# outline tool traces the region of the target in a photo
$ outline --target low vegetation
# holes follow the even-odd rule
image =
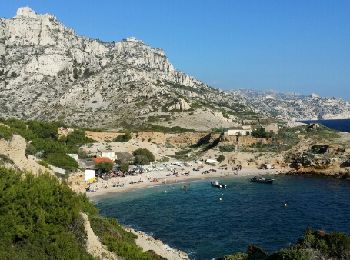
[[[136,260],[134,259],[142,260],[163,259],[158,256],[155,257],[148,253],[144,253],[140,247],[135,244],[136,235],[130,232],[125,231],[118,223],[115,219],[109,218],[103,218],[98,216],[94,216],[90,218],[92,228],[96,234],[101,240],[101,242],[107,246],[108,250],[115,253],[120,256],[124,256],[126,260]]]
[[[102,173],[106,173],[112,170],[113,168],[113,163],[111,162],[99,162],[101,163],[97,163],[95,166],[98,171]]]
[[[63,126],[63,123],[55,122],[29,121],[25,121],[14,119],[0,120],[3,125],[0,125],[0,138],[4,138],[8,140],[15,134],[18,134],[24,137],[29,143],[26,149],[26,154],[35,155],[44,162],[70,171],[78,168],[77,162],[66,154],[75,154],[79,153],[79,147],[84,144],[91,142],[93,141],[86,137],[84,131],[80,129],[74,129],[76,130],[68,135],[69,136],[58,137],[57,129]]]
[[[220,153],[221,152],[231,152],[235,151],[235,146],[233,145],[223,145],[219,146]]]
[[[344,233],[334,232],[328,234],[322,231],[315,231],[308,228],[305,232],[304,237],[295,244],[287,248],[284,248],[276,252],[269,254],[259,247],[252,245],[248,247],[247,253],[237,253],[233,255],[225,256],[218,259],[223,260],[248,260],[252,259],[267,260],[293,260],[330,259],[350,259],[350,237]]]
[[[144,132],[142,131],[149,132],[155,132],[172,133],[180,133],[191,132],[195,132],[195,130],[194,129],[190,129],[184,128],[177,126],[173,127],[169,127],[158,125],[144,125],[146,126],[138,127],[134,127],[130,129],[134,132]]]
[[[225,160],[225,156],[224,155],[220,155],[217,157],[217,161],[220,163],[224,161]]]
[[[270,132],[266,132],[264,128],[260,127],[262,128],[258,128],[254,130],[253,130],[251,135],[256,138],[271,138],[273,135],[274,134]]]
[[[92,207],[84,198],[72,192],[68,186],[59,183],[57,179],[48,175],[43,175],[39,177],[35,177],[31,175],[27,175],[11,170],[0,168],[0,234],[0,259],[93,259],[84,249],[84,242],[86,238],[83,226],[83,221],[78,213],[86,207]]]
[[[138,148],[133,152],[134,158],[134,164],[137,165],[147,165],[151,162],[153,162],[155,161],[155,157],[152,152],[145,148]]]
[[[117,137],[112,140],[115,142],[127,142],[132,139],[132,136],[130,132],[126,132],[126,133],[122,135],[118,135]]]
[[[0,241],[0,259],[6,260],[21,259],[95,259],[85,250],[86,235],[82,218],[80,212],[88,214],[93,231],[100,237],[101,241],[111,251],[127,260],[141,259],[163,259],[152,252],[144,252],[135,243],[136,236],[124,230],[114,219],[104,218],[99,215],[97,209],[88,200],[85,196],[74,193],[65,183],[61,183],[53,176],[46,174],[35,177],[33,175],[3,168],[0,168]]]

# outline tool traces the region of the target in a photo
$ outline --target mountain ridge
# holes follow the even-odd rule
[[[82,126],[115,127],[129,127],[134,125],[155,124],[170,127],[177,126],[199,130],[206,130],[218,127],[233,127],[241,124],[243,120],[253,121],[259,118],[273,118],[284,121],[339,116],[350,118],[350,104],[337,98],[328,108],[319,109],[306,105],[310,100],[283,99],[280,95],[277,104],[265,102],[262,96],[239,90],[223,91],[212,87],[186,74],[175,69],[162,49],[154,48],[132,37],[116,42],[104,42],[86,37],[79,36],[71,29],[59,22],[55,16],[47,14],[41,15],[36,13],[28,7],[18,9],[15,17],[7,19],[0,18],[0,75],[1,79],[0,110],[1,117],[14,117],[24,119],[59,120]],[[315,106],[329,102],[321,97],[319,102],[313,102]],[[293,106],[285,108],[285,102]]]

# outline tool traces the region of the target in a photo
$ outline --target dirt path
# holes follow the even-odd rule
[[[84,221],[84,225],[87,236],[86,247],[87,252],[91,254],[93,256],[99,258],[97,259],[110,260],[120,260],[124,258],[122,258],[117,256],[113,253],[107,250],[106,246],[102,245],[102,244],[99,239],[95,234],[92,229],[87,215],[85,213],[81,213],[82,218],[83,217]]]

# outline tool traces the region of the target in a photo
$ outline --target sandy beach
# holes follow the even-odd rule
[[[107,180],[100,179],[96,182],[90,185],[90,189],[94,192],[86,192],[87,196],[93,201],[97,201],[107,196],[111,196],[114,194],[150,187],[175,183],[182,183],[205,179],[209,181],[224,177],[235,178],[245,176],[250,176],[272,174],[277,174],[280,172],[275,169],[266,170],[262,170],[255,168],[244,168],[238,171],[234,170],[230,167],[221,168],[217,166],[203,165],[198,171],[198,165],[182,166],[176,167],[170,171],[168,170],[161,170],[145,172],[134,176],[130,175],[123,177],[113,177]],[[164,243],[141,231],[135,230],[129,227],[125,227],[126,230],[137,235],[136,244],[141,247],[144,251],[152,250],[157,254],[167,259],[176,260],[182,260],[189,259],[187,253],[171,247]],[[175,176],[173,172],[177,173]]]
[[[86,192],[88,197],[93,200],[98,200],[99,197],[103,197],[111,195],[113,193],[118,193],[123,192],[155,186],[167,184],[187,182],[204,179],[212,180],[223,177],[235,177],[250,176],[272,174],[277,174],[281,171],[275,169],[263,170],[255,168],[244,168],[239,171],[234,171],[231,167],[226,169],[222,169],[218,167],[206,165],[196,171],[193,170],[194,166],[180,167],[174,170],[179,174],[175,175],[167,170],[145,172],[145,173],[134,175],[135,176],[130,175],[123,177],[114,177],[107,180],[100,179],[96,182],[90,185],[90,192]]]

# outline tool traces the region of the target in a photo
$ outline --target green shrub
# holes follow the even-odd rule
[[[269,132],[266,132],[264,128],[260,127],[262,128],[258,128],[252,131],[252,136],[256,138],[271,138],[273,134]]]
[[[115,142],[127,142],[132,139],[132,136],[130,132],[127,132],[123,135],[119,135],[115,138],[112,140]]]
[[[85,195],[79,195],[73,192],[64,182],[60,183],[55,177],[45,174],[36,177],[30,174],[7,169],[0,167],[0,235],[0,259],[8,260],[17,259],[95,259],[85,251],[86,236],[83,219],[79,212],[87,213],[93,230],[107,248],[127,260],[133,260],[137,259],[144,260],[158,260],[163,259],[153,252],[143,252],[141,248],[136,245],[135,241],[136,235],[126,231],[113,219],[107,219],[99,216],[96,208]]]
[[[93,259],[85,250],[85,242],[86,236],[83,225],[82,219],[79,213],[87,202],[83,200],[77,195],[66,184],[60,184],[58,180],[54,177],[46,174],[36,177],[30,174],[24,174],[11,170],[0,168],[0,188],[1,192],[0,203],[0,259]]]
[[[39,164],[45,167],[45,168],[49,168],[49,166],[47,162],[41,160],[37,163]]]
[[[68,170],[74,170],[78,168],[78,163],[72,158],[66,154],[60,153],[50,153],[46,155],[44,160],[48,163],[61,168]]]
[[[284,248],[274,253],[269,255],[262,249],[252,245],[248,247],[247,254],[247,258],[235,258],[241,255],[244,257],[244,254],[240,253],[220,258],[219,259],[225,260],[234,259],[249,259],[282,260],[298,260],[321,259],[350,259],[350,237],[344,233],[334,232],[328,234],[322,231],[315,231],[308,229],[304,232],[304,237],[295,244],[288,248]]]
[[[152,152],[145,148],[137,148],[133,153],[133,154],[135,157],[135,164],[142,164],[140,165],[148,164],[155,161],[155,157]]]
[[[100,162],[102,163],[98,163],[94,166],[103,173],[105,173],[111,171],[113,168],[113,163],[109,162]]]
[[[59,126],[59,124],[57,123],[52,123],[37,121],[29,121],[25,124],[27,124],[29,130],[30,130],[39,138],[53,138],[53,139],[57,138],[57,130]]]
[[[85,131],[78,129],[76,129],[66,137],[66,142],[65,142],[67,146],[72,146],[76,145],[80,146],[87,143],[93,142],[93,140],[85,136]]]
[[[121,163],[119,167],[121,168],[119,168],[121,172],[122,170],[123,173],[127,172],[129,168],[129,164],[127,163]]]
[[[146,165],[150,164],[150,162],[147,156],[143,155],[135,155],[134,160],[134,164],[137,165]]]
[[[221,145],[223,146],[219,146],[220,153],[221,152],[231,152],[235,151],[235,146],[233,145]]]
[[[218,258],[218,260],[248,260],[248,255],[245,253],[237,253],[232,255],[231,255]]]
[[[156,132],[171,133],[178,133],[191,132],[195,132],[195,130],[194,129],[190,129],[184,128],[177,126],[173,127],[169,127],[158,125],[147,125],[149,126],[144,126],[133,129],[135,131],[133,132],[148,131]]]
[[[66,137],[58,139],[57,132],[58,127],[63,125],[62,123],[54,122],[32,121],[26,121],[15,119],[8,119],[6,120],[0,120],[7,126],[0,125],[0,138],[10,139],[13,134],[18,134],[24,137],[28,142],[26,149],[26,154],[35,155],[41,159],[55,166],[71,170],[77,169],[78,165],[73,159],[66,155],[68,153],[78,153],[81,145],[89,143],[93,141],[85,136],[85,132],[80,129],[76,129]],[[54,155],[58,155],[56,159]]]
[[[219,155],[217,159],[218,162],[220,163],[224,161],[225,160],[225,156],[223,155]]]
[[[311,253],[308,251],[304,249],[296,249],[290,248],[292,249],[283,249],[273,254],[266,259],[271,260],[310,260],[311,258]]]
[[[11,138],[14,133],[14,131],[8,127],[6,126],[0,125],[0,139],[5,139],[7,140],[11,139]]]
[[[135,244],[136,235],[130,232],[125,231],[118,223],[115,219],[109,218],[103,218],[94,216],[90,218],[91,225],[96,235],[100,238],[102,243],[106,245],[109,250],[126,259],[127,260],[136,260],[134,259],[142,260],[146,260],[157,259],[150,254],[142,251],[142,249]]]
[[[331,257],[337,258],[340,259],[350,259],[350,237],[343,233],[335,232],[326,235],[325,240],[328,246],[328,250],[327,254]]]

